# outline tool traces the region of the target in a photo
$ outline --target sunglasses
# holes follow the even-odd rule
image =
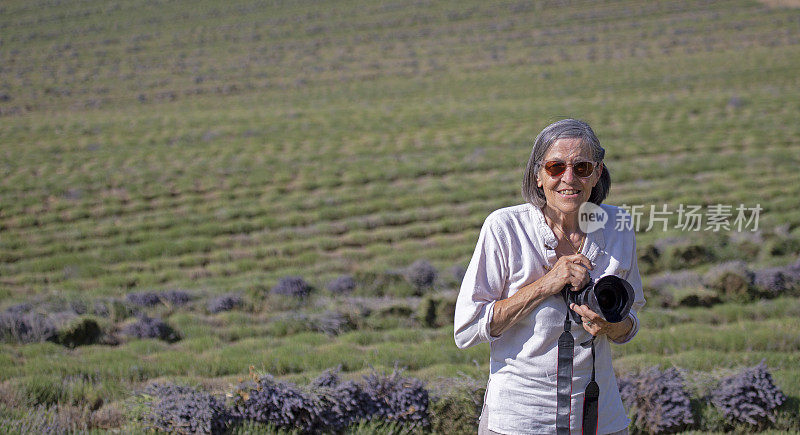
[[[596,166],[594,163],[587,161],[579,161],[581,162],[576,162],[570,165],[573,169],[575,175],[581,178],[589,177],[593,172]],[[555,177],[562,175],[566,170],[568,165],[566,162],[558,161],[549,161],[544,164],[544,169],[550,176]]]

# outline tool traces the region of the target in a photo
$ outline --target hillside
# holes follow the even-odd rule
[[[4,403],[0,417],[43,404],[67,403],[79,407],[100,397],[102,408],[121,409],[130,392],[155,379],[184,381],[221,391],[248,373],[248,366],[303,384],[337,364],[349,378],[398,365],[427,382],[463,375],[485,381],[488,347],[457,351],[445,313],[426,325],[418,311],[429,302],[445,307],[459,284],[458,270],[467,265],[484,218],[497,208],[521,203],[520,185],[533,138],[548,123],[569,116],[589,121],[605,147],[613,184],[607,204],[643,206],[642,229],[636,234],[649,303],[644,317],[662,326],[644,326],[636,342],[620,350],[617,368],[626,371],[657,365],[716,375],[765,360],[796,411],[800,402],[799,333],[790,327],[775,344],[767,332],[796,322],[797,292],[706,300],[714,284],[693,284],[674,293],[650,282],[683,271],[705,277],[719,264],[739,260],[752,272],[795,264],[800,250],[799,176],[800,152],[800,10],[778,2],[734,1],[379,1],[187,1],[8,0],[0,6],[0,309],[30,305],[22,311],[97,316],[106,342],[72,349],[53,343],[0,343],[0,381],[4,392],[61,391],[26,403]],[[758,227],[692,231],[677,227],[679,206],[697,205],[706,218],[714,205],[729,205],[732,223],[738,207],[760,208]],[[121,333],[143,312],[166,319],[182,336],[177,343],[123,338]],[[274,297],[270,291],[290,276],[304,278],[314,296],[301,302]],[[408,282],[409,267],[422,259],[439,272],[431,288],[416,288]],[[233,294],[241,298],[238,310],[216,314],[206,305],[212,298]],[[651,206],[670,210],[668,231],[646,230]],[[356,290],[345,298],[328,289],[332,279],[353,276]],[[144,310],[132,301],[147,291],[162,298]],[[713,308],[687,308],[684,290]],[[192,301],[183,306],[163,294],[184,291]],[[322,317],[351,310],[347,320]],[[338,322],[333,335],[318,325]]]

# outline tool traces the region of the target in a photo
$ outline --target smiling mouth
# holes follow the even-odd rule
[[[558,193],[564,196],[574,196],[580,193],[581,191],[582,190],[568,189],[562,189],[564,190],[559,190]]]

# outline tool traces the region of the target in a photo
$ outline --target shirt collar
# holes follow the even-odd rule
[[[548,225],[540,208],[531,205],[530,208],[534,223],[538,233],[542,236],[547,253],[548,260],[552,262],[556,256],[555,252],[558,242],[554,232]],[[593,232],[586,234],[586,240],[581,251],[592,263],[603,251],[605,244],[604,231],[600,229]]]

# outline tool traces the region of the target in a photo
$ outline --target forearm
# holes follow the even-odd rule
[[[492,318],[490,324],[490,334],[495,337],[499,336],[518,321],[528,315],[545,299],[551,295],[545,291],[545,287],[537,281],[523,287],[513,295],[505,299],[499,300],[495,303]]]

